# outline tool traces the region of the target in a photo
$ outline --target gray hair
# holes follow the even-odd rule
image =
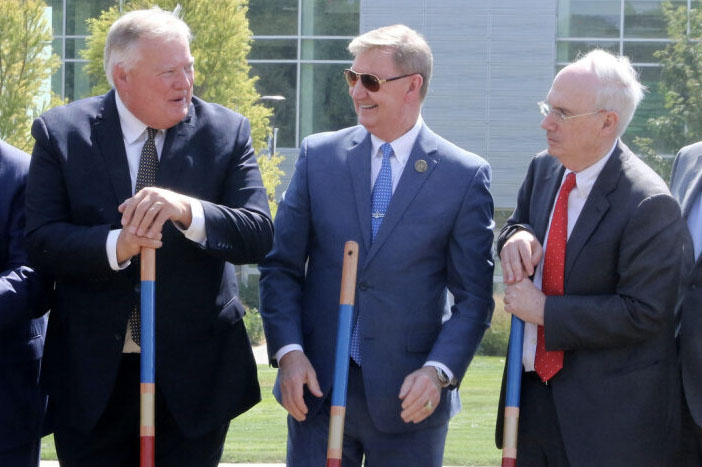
[[[112,72],[114,66],[119,64],[129,71],[139,59],[138,45],[140,39],[170,39],[183,37],[190,41],[191,33],[187,24],[179,18],[180,6],[176,7],[173,12],[165,11],[156,6],[147,10],[135,10],[125,14],[113,23],[108,32],[104,52],[104,68],[109,84],[114,87]]]
[[[631,121],[638,105],[644,97],[646,87],[639,82],[637,73],[626,56],[618,56],[601,49],[595,49],[575,61],[571,66],[582,67],[591,71],[596,75],[600,83],[595,98],[596,108],[615,112],[619,115],[618,136],[622,135]]]
[[[388,48],[393,50],[393,61],[398,70],[405,74],[416,73],[422,75],[423,83],[419,93],[422,101],[427,93],[432,72],[433,58],[431,50],[424,38],[417,32],[404,25],[399,24],[379,28],[365,33],[353,39],[347,48],[355,58],[363,52],[377,48]]]

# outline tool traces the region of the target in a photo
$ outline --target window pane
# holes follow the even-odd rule
[[[250,54],[249,59],[297,59],[297,41],[293,39],[278,40],[272,39],[254,39]]]
[[[664,1],[658,0],[625,1],[624,34],[625,37],[647,38],[662,38],[667,37],[666,24],[661,5]],[[670,3],[676,6],[687,6],[686,0],[675,0]]]
[[[301,97],[300,108],[300,138],[322,131],[336,130],[357,124],[357,121],[352,102],[348,93],[348,87],[343,77],[343,70],[348,66],[343,64],[303,64],[301,70],[300,93]]]
[[[296,124],[295,120],[296,98],[296,64],[286,64],[254,63],[251,67],[251,75],[260,77],[256,84],[256,88],[261,96],[272,95],[281,95],[285,97],[285,101],[262,100],[263,104],[274,110],[274,115],[271,120],[271,127],[279,128],[277,143],[277,147],[295,147],[295,132]]]
[[[46,0],[47,8],[48,6],[46,15],[50,15],[51,22],[53,35],[63,35],[63,20],[62,16],[63,10],[63,4],[62,0]]]
[[[72,101],[91,96],[91,84],[83,68],[85,64],[84,62],[64,62],[65,72],[65,97]]]
[[[663,96],[659,92],[659,88],[658,84],[661,78],[661,67],[640,67],[638,70],[640,74],[639,79],[649,89],[634,115],[633,119],[622,138],[626,144],[630,144],[636,136],[646,137],[651,135],[647,128],[647,122],[649,118],[659,117],[665,113]],[[655,148],[658,154],[673,153],[679,148],[665,148],[658,140],[653,143],[658,145]]]
[[[78,59],[82,58],[80,55],[80,51],[85,48],[85,38],[75,39],[67,38],[66,41],[65,59]]]
[[[108,9],[112,6],[118,4],[118,0],[66,0],[66,35],[87,35],[89,34],[85,20],[89,18],[94,18],[99,16],[101,12]]]
[[[587,37],[600,38],[619,37],[620,17],[620,11],[621,5],[620,0],[559,0],[558,9],[558,24],[557,37]]]
[[[359,34],[360,0],[302,0],[302,35],[309,35],[355,36]]]
[[[336,40],[318,40],[306,39],[302,41],[302,59],[307,60],[348,60],[352,62],[353,58],[347,49],[347,47],[350,41],[348,39]]]
[[[598,48],[604,49],[619,54],[619,43],[612,41],[557,41],[557,63],[568,63],[574,61],[580,54],[584,54],[593,49]]]
[[[632,62],[645,63],[657,63],[660,61],[652,55],[654,52],[665,48],[667,44],[663,42],[624,42],[623,52]]]
[[[297,35],[298,11],[298,0],[250,0],[248,15],[250,28],[254,35]]]

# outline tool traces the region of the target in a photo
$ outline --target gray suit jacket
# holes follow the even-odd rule
[[[686,399],[692,415],[698,426],[702,426],[702,268],[700,260],[695,261],[693,244],[689,228],[684,228],[682,238],[682,272],[676,314],[678,329],[677,333],[683,385]],[[681,149],[674,162],[671,178],[671,192],[681,205],[683,220],[686,222],[695,201],[702,192],[702,141]]]
[[[563,296],[547,296],[545,308],[545,342],[547,350],[564,350],[564,367],[550,382],[565,447],[571,466],[667,466],[674,449],[679,428],[679,389],[674,341],[673,310],[680,265],[679,246],[682,225],[678,207],[663,181],[620,141],[598,177],[567,242]],[[531,229],[543,245],[551,209],[565,169],[556,158],[544,152],[534,158],[519,193],[517,208],[500,234],[499,247],[521,224]],[[501,444],[502,423],[501,406],[496,440]]]

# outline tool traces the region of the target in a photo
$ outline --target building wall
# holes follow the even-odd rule
[[[496,207],[512,209],[516,203],[516,196],[531,157],[546,146],[544,135],[539,125],[542,120],[535,103],[545,98],[554,75],[555,52],[556,2],[549,0],[412,0],[362,0],[360,28],[363,32],[388,24],[388,18],[394,23],[403,23],[422,33],[432,48],[434,59],[434,73],[422,114],[427,124],[436,132],[461,147],[484,157],[491,164],[493,172],[492,191]]]

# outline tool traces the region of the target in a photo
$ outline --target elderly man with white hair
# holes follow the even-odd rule
[[[619,140],[645,92],[628,60],[597,49],[559,71],[545,101],[539,104],[549,149],[533,158],[518,196],[517,207],[500,234],[497,247],[501,257],[505,284],[505,310],[526,321],[517,452],[517,466],[670,466],[679,430],[680,387],[676,369],[673,314],[680,264],[681,214],[665,183]],[[496,437],[499,446],[502,440],[502,419],[500,415]],[[505,410],[503,396],[499,412]]]

